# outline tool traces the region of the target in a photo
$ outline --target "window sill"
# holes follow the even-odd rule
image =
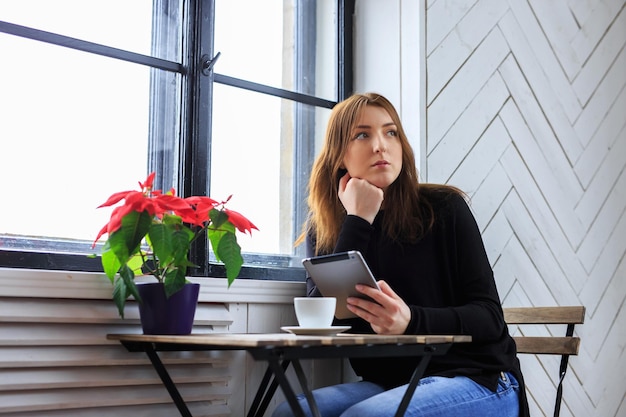
[[[24,269],[54,271],[60,271],[104,273],[99,258],[90,257],[84,254],[60,253],[41,252],[5,249],[0,249],[0,268]],[[252,279],[257,280],[290,281],[304,282],[306,276],[303,267],[287,266],[266,266],[257,264],[243,266],[238,280]],[[209,275],[213,278],[225,278],[226,274],[223,265],[211,262],[209,269]]]

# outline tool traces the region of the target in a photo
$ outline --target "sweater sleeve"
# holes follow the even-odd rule
[[[357,250],[364,254],[367,252],[368,247],[373,229],[373,226],[365,220],[360,217],[352,215],[347,215],[341,228],[338,240],[335,247],[334,253],[344,252],[351,250]]]

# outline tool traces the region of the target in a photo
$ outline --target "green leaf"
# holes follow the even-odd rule
[[[138,251],[142,240],[147,235],[152,223],[152,217],[146,210],[139,213],[132,211],[122,218],[122,226],[120,229],[123,233],[124,240],[128,249],[128,254],[131,255]]]
[[[164,213],[163,215],[162,222],[163,224],[172,225],[182,225],[182,219],[180,216],[168,213]]]
[[[124,230],[124,236],[126,240],[126,244],[129,249],[130,254],[134,253],[139,246],[141,242],[148,232],[151,224],[152,224],[152,217],[146,210],[140,213],[132,212],[123,217],[121,230]]]
[[[221,258],[219,254],[219,250],[220,242],[223,237],[227,232],[225,231],[217,230],[210,228],[206,231],[212,248],[217,260],[221,262]]]
[[[108,241],[111,249],[117,256],[121,264],[125,264],[132,255],[139,251],[141,242],[147,233],[152,222],[152,216],[146,211],[141,213],[131,212],[122,218],[122,226],[115,232],[109,236]]]
[[[213,208],[209,213],[209,216],[211,220],[211,228],[214,229],[220,228],[228,219],[228,216],[224,211]]]
[[[235,232],[236,230],[233,224],[227,221],[227,216],[223,212],[213,209],[211,213],[212,222],[207,230],[207,234],[212,248],[217,260],[223,262],[220,253],[220,245],[223,237],[229,234],[236,240]],[[213,223],[213,212],[217,213],[220,219],[217,223]]]
[[[176,269],[169,271],[166,275],[164,282],[164,287],[166,295],[169,298],[173,294],[179,291],[184,286],[187,281],[185,276],[186,268],[176,268]]]
[[[138,293],[136,285],[134,281],[134,274],[132,270],[125,265],[120,269],[118,278],[114,281],[113,295],[113,299],[117,307],[120,317],[124,318],[124,310],[126,301],[129,296],[132,295],[141,303],[141,298]]]
[[[229,232],[224,234],[220,240],[216,255],[216,257],[219,257],[225,265],[229,287],[239,275],[243,261],[241,254],[241,248],[237,242],[235,232]]]
[[[120,265],[126,263],[130,255],[130,250],[126,245],[126,241],[122,229],[120,229],[115,232],[109,236],[107,240],[107,244],[110,248],[110,252],[112,252],[118,259]]]
[[[154,253],[162,264],[166,264],[172,261],[173,257],[173,253],[172,234],[171,227],[161,223],[153,223],[149,230],[149,240]]]
[[[113,285],[114,279],[121,265],[121,264],[118,258],[112,250],[107,250],[102,253],[101,260],[102,265],[104,271],[110,280]]]
[[[190,242],[193,240],[194,234],[190,229],[186,227],[182,227],[181,229],[173,232],[171,236],[172,252],[173,257],[175,265],[180,266],[185,266],[189,263],[187,262],[190,246]]]
[[[126,299],[126,288],[124,280],[119,276],[115,281],[112,296],[113,300],[118,308],[118,312],[121,318],[124,318],[124,310]]]
[[[127,266],[123,266],[120,271],[120,277],[123,279],[126,286],[126,298],[132,295],[137,301],[141,302],[141,298],[138,292],[134,279],[135,275],[133,271]]]
[[[128,260],[127,265],[133,272],[136,275],[143,275],[144,272],[142,270],[143,263],[143,259],[140,253],[134,255]]]

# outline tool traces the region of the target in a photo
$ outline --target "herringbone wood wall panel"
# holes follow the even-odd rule
[[[469,193],[495,274],[504,306],[586,305],[586,323],[576,329],[582,340],[580,355],[572,358],[565,382],[562,416],[589,417],[626,416],[626,315],[623,307],[626,295],[626,10],[624,0],[435,0],[427,2],[427,181],[456,184]],[[524,355],[522,359],[533,416],[553,415],[559,358]],[[525,334],[564,334],[565,328],[537,326]]]

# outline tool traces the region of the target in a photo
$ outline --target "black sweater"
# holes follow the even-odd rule
[[[376,279],[383,279],[410,306],[411,318],[405,334],[451,334],[472,336],[472,343],[455,344],[446,355],[433,357],[424,375],[456,376],[461,375],[467,376],[495,392],[501,370],[513,372],[520,384],[520,417],[529,415],[524,383],[516,355],[515,343],[508,333],[493,275],[476,222],[465,200],[459,194],[443,192],[430,192],[423,197],[429,198],[435,212],[436,220],[432,230],[416,243],[401,243],[390,239],[380,230],[384,211],[379,212],[372,226],[360,217],[346,216],[334,252],[357,250],[362,253]],[[418,359],[407,357],[403,358],[351,358],[351,365],[358,376],[388,388],[408,383]],[[349,319],[336,323],[352,325],[352,332],[372,333],[371,325],[361,319]],[[308,294],[312,296],[320,294],[309,277],[307,283]],[[310,257],[314,252],[314,237],[307,238],[307,251]]]

